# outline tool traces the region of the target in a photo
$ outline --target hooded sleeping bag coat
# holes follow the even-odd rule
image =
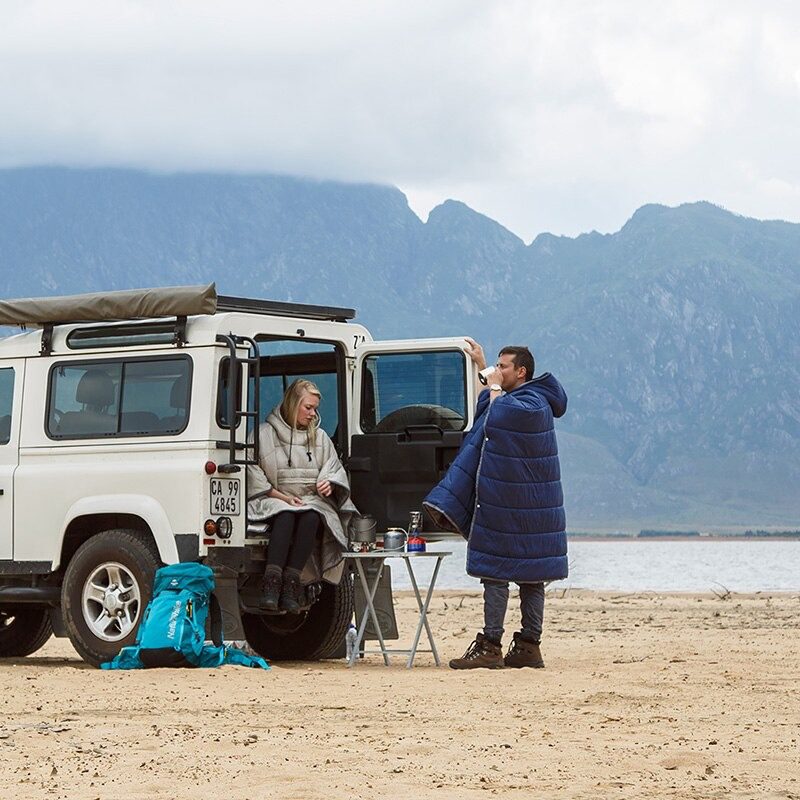
[[[566,578],[568,573],[566,527],[554,419],[566,412],[567,396],[561,384],[547,373],[489,402],[489,391],[482,392],[478,400],[475,421],[445,476],[423,501],[423,506],[440,528],[457,532],[467,539],[467,573],[478,578],[521,583],[534,583]]]

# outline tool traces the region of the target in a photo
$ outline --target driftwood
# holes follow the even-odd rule
[[[721,600],[725,600],[730,599],[732,593],[727,587],[722,584],[718,582],[714,582],[711,587],[711,591],[717,598]]]

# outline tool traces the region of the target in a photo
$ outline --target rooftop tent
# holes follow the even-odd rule
[[[179,317],[204,314],[214,314],[217,309],[217,296],[215,283],[204,286],[189,286],[140,289],[55,297],[33,298],[0,301],[0,325],[41,325],[74,322],[106,321],[174,316]]]

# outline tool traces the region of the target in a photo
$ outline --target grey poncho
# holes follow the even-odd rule
[[[347,546],[347,530],[351,516],[357,511],[351,501],[348,477],[329,436],[321,429],[317,430],[315,446],[308,448],[306,431],[291,428],[282,418],[279,408],[275,408],[259,428],[259,466],[248,466],[248,515],[251,520],[268,520],[282,511],[297,512],[313,510],[320,514],[324,522],[324,531],[320,545],[309,560],[301,578],[304,583],[321,579],[337,584],[343,572],[342,552]],[[302,498],[303,506],[292,506],[280,499],[266,496],[272,488]],[[316,484],[324,480],[330,481],[333,491],[330,497],[324,498],[317,493]]]

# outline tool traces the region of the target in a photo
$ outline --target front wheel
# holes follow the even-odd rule
[[[243,614],[242,623],[248,643],[260,655],[271,660],[316,660],[333,657],[340,648],[352,617],[354,608],[353,579],[349,570],[345,570],[339,585],[324,584],[319,599],[307,611],[299,614],[267,615]]]
[[[49,609],[31,606],[20,608],[8,607],[0,608],[0,657],[22,657],[30,655],[38,650],[48,641],[52,634]]]
[[[62,610],[68,635],[74,647],[85,661],[96,666],[111,659],[124,647],[134,644],[139,623],[152,594],[153,579],[160,562],[154,542],[136,530],[108,530],[93,536],[78,549],[66,569],[62,589]]]

